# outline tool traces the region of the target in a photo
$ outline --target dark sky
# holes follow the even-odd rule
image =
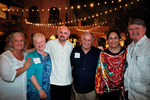
[[[107,11],[111,10],[110,9],[114,10],[116,7],[119,8],[119,6],[125,6],[125,4],[129,4],[132,2],[130,1],[138,2],[135,0],[121,0],[121,2],[117,2],[120,0],[74,0],[70,0],[70,5],[73,6],[74,6],[73,12],[74,10],[74,12],[78,19],[79,18],[85,18],[83,17],[91,16],[99,12],[104,11],[102,12]],[[140,0],[140,2],[146,2],[146,1],[148,2],[149,0]],[[94,7],[90,7],[91,2],[92,3],[94,3]],[[77,5],[79,5],[82,7],[79,9],[77,9]],[[88,5],[87,6],[85,9],[84,5]],[[105,1],[108,3],[106,4],[104,4]],[[149,2],[147,7],[150,8],[149,6]],[[114,3],[111,3],[111,1],[114,1]],[[100,4],[99,6],[97,5],[99,2]]]
[[[105,10],[103,9],[109,10],[116,7],[120,5],[124,5],[124,4],[129,2],[130,1],[132,0],[122,0],[121,4],[120,2],[119,4],[118,0],[114,0],[112,1],[114,1],[113,5],[111,2],[112,0],[75,0],[70,0],[70,5],[75,7],[74,8],[73,10],[75,14],[77,17],[78,18],[80,18],[86,16],[86,17],[90,15],[97,14],[95,13],[99,10]],[[92,3],[94,3],[94,7],[90,7],[91,2]],[[77,9],[77,5],[79,5],[82,7],[79,9]],[[106,4],[104,4],[105,1],[108,3]],[[98,3],[100,3],[100,6],[98,6]],[[87,7],[84,7],[85,4]]]

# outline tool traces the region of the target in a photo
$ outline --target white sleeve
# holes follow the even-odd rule
[[[13,69],[12,65],[10,63],[9,59],[5,56],[0,55],[0,75],[3,80],[7,82],[9,82],[14,81],[16,74],[17,73],[15,69]]]
[[[50,49],[51,43],[52,42],[48,41],[45,46],[45,47],[44,51],[50,54]]]

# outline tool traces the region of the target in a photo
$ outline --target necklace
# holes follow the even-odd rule
[[[116,53],[120,48],[120,46],[117,46],[119,47],[115,50],[111,50],[109,46],[109,50],[113,53],[115,52]]]

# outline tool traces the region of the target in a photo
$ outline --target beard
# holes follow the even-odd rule
[[[64,36],[60,36],[59,39],[60,42],[65,42],[66,40]]]

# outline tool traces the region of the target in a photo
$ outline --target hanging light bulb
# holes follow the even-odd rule
[[[118,0],[118,2],[121,2],[121,0]]]
[[[80,5],[78,5],[77,8],[80,9]]]
[[[89,5],[92,7],[95,5],[92,3]]]
[[[71,5],[71,9],[74,9],[73,5],[72,7]]]

